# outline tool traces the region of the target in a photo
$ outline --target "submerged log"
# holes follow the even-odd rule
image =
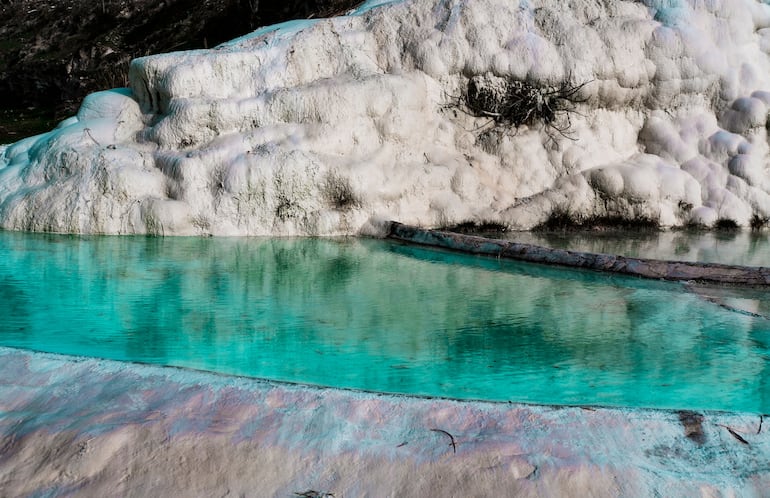
[[[770,268],[681,261],[670,261],[556,249],[504,240],[414,227],[391,221],[388,238],[410,243],[441,248],[473,254],[489,256],[527,262],[609,272],[646,278],[676,281],[689,281],[737,285],[765,286],[770,284]]]

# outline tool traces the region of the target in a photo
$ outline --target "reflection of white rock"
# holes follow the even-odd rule
[[[408,0],[370,3],[345,17],[288,23],[266,28],[213,49],[138,58],[130,68],[131,91],[101,92],[87,97],[79,114],[56,130],[8,147],[0,161],[0,224],[5,228],[86,232],[186,234],[318,234],[357,233],[372,219],[391,218],[416,225],[438,225],[474,221],[491,221],[528,229],[558,212],[580,219],[602,216],[649,219],[666,226],[731,219],[742,226],[770,216],[767,121],[770,89],[770,6],[755,0],[598,3],[578,0],[569,7],[556,0]],[[580,93],[586,99],[571,117],[570,138],[533,126],[503,135],[478,131],[488,120],[471,117],[451,107],[471,76],[489,73],[549,85],[571,78],[573,83],[589,82]]]

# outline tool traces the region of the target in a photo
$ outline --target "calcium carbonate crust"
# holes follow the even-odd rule
[[[343,17],[292,22],[265,28],[212,49],[142,57],[131,63],[129,89],[106,91],[87,96],[78,114],[50,132],[0,149],[0,227],[11,229],[85,233],[142,233],[172,235],[320,235],[378,233],[387,218],[418,226],[443,226],[467,222],[494,222],[516,229],[530,229],[557,215],[579,220],[606,218],[652,221],[660,226],[713,225],[727,219],[743,227],[770,219],[768,121],[770,94],[770,7],[765,0],[604,0],[409,0],[369,2]],[[535,86],[582,85],[565,136],[539,123],[501,129],[463,109],[462,96],[473,76],[491,82],[526,81]]]

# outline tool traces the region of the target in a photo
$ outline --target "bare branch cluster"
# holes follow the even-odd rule
[[[555,86],[539,86],[530,82],[487,75],[473,76],[469,81],[464,103],[469,113],[477,117],[488,117],[499,127],[512,127],[517,128],[522,125],[530,126],[542,122],[548,130],[554,130],[569,139],[570,113],[574,112],[576,104],[586,101],[578,94],[589,82],[574,85],[567,80]]]

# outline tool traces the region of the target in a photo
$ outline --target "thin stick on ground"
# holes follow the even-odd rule
[[[435,429],[430,429],[431,431],[440,433],[444,434],[450,438],[450,445],[452,448],[454,453],[456,454],[456,442],[454,436],[448,432],[444,430],[440,429],[437,429],[433,428]]]
[[[751,444],[737,432],[737,431],[726,425],[720,424],[718,424],[719,426],[724,428],[727,429],[730,434],[736,439],[740,442],[746,445],[747,445]]]

